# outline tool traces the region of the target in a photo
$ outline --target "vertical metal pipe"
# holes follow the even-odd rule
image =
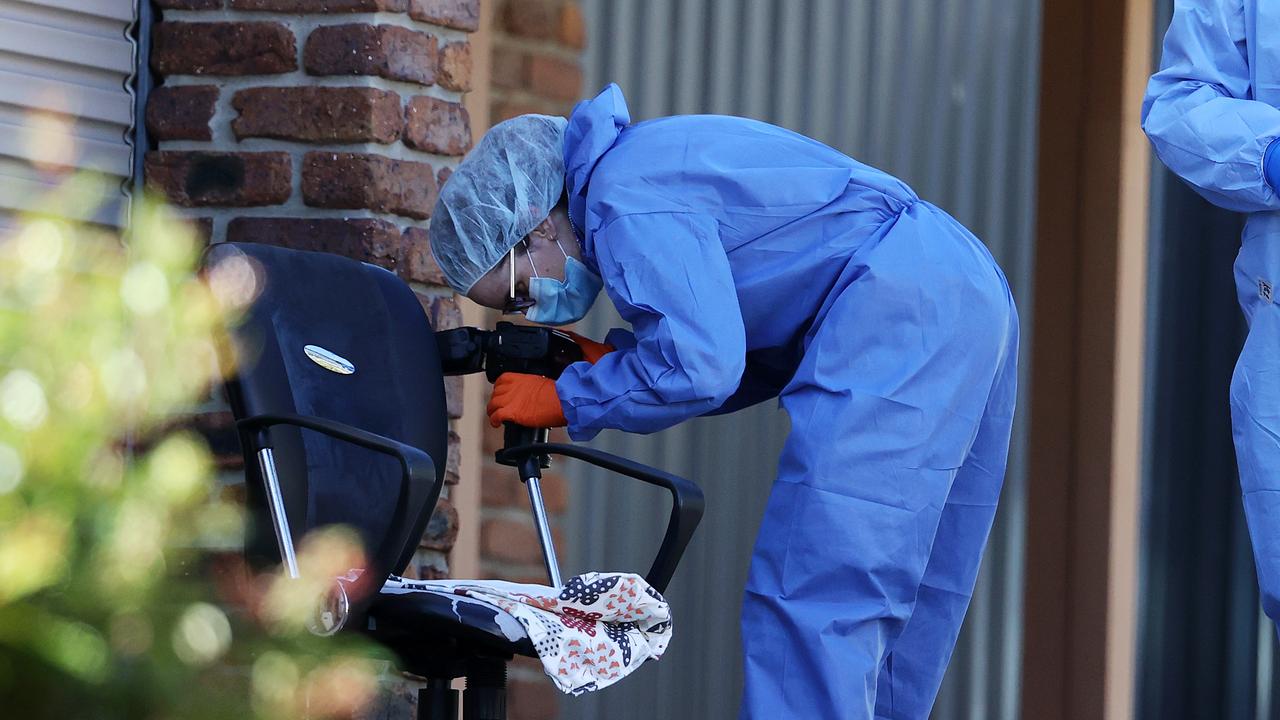
[[[552,587],[560,589],[563,585],[550,527],[540,487],[540,479],[535,476],[530,476],[525,480],[545,564]]]
[[[257,455],[262,475],[266,486],[268,506],[271,514],[282,561],[285,565],[291,578],[299,578],[296,555],[285,509],[280,485],[274,461],[273,450],[269,448],[262,448]]]

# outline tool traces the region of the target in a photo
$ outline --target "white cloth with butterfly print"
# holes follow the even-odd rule
[[[424,590],[460,594],[491,604],[513,617],[525,629],[548,675],[565,694],[577,695],[606,687],[620,681],[647,660],[660,658],[669,644],[672,628],[669,604],[642,577],[629,573],[591,573],[569,577],[559,593],[552,587],[489,581],[448,580],[444,581],[415,581],[393,578],[383,592]]]

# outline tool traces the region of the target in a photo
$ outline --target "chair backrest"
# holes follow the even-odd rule
[[[445,472],[448,430],[444,385],[434,334],[424,309],[411,289],[388,270],[339,256],[246,243],[222,243],[209,248],[206,267],[234,258],[246,258],[256,270],[261,288],[242,322],[229,329],[234,341],[227,392],[236,419],[262,415],[296,414],[340,422],[426,451],[434,462],[439,482]],[[401,466],[395,459],[312,431],[280,425],[267,430],[294,543],[310,530],[332,524],[348,525],[358,532],[373,566],[399,573],[410,561],[433,507],[411,508],[413,535],[387,552],[383,542],[400,499]],[[278,562],[280,558],[263,492],[255,433],[240,433],[246,467],[250,528],[245,549],[255,562]],[[372,557],[382,547],[387,557]]]

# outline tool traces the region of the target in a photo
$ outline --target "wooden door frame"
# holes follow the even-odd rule
[[[1133,709],[1146,287],[1149,150],[1139,126],[1140,103],[1151,63],[1153,0],[1045,0],[1042,33],[1035,281],[1036,310],[1032,341],[1027,553],[1021,715],[1042,720],[1131,717]]]

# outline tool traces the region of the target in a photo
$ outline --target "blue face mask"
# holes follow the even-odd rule
[[[582,319],[590,309],[603,286],[602,278],[593,272],[583,263],[565,253],[565,281],[536,276],[529,281],[529,294],[535,304],[526,310],[525,315],[530,321],[551,325],[565,325]]]

